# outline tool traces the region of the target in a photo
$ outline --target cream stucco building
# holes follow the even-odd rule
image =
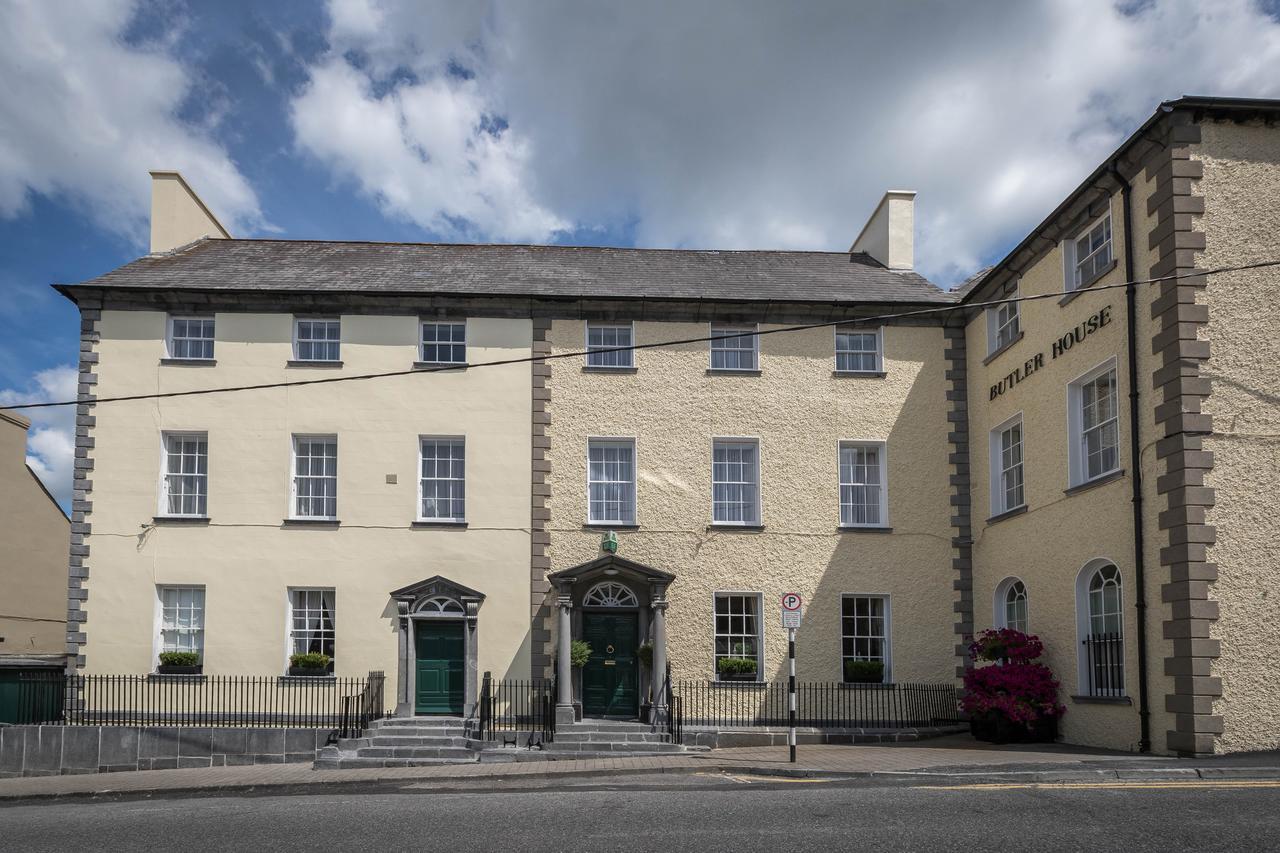
[[[1280,593],[1267,500],[1278,491],[1275,272],[1204,272],[1272,258],[1279,218],[1280,144],[1274,102],[1186,99],[1166,104],[1002,262],[948,293],[913,272],[913,192],[890,191],[847,252],[683,251],[522,246],[454,246],[231,239],[176,174],[156,172],[152,254],[94,280],[59,288],[82,308],[82,365],[69,643],[84,671],[151,673],[162,650],[198,651],[205,674],[283,674],[291,652],[324,651],[338,674],[388,671],[400,713],[471,713],[479,672],[510,679],[557,675],[559,713],[632,717],[662,709],[666,664],[675,680],[780,680],[786,657],[777,599],[791,591],[807,600],[797,652],[801,680],[951,683],[964,672],[966,642],[982,628],[1004,624],[1040,635],[1068,706],[1061,733],[1070,742],[1185,754],[1277,747],[1276,595]],[[569,672],[571,638],[593,645],[580,681]]]

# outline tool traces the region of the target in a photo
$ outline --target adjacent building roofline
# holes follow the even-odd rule
[[[961,296],[961,304],[976,302],[987,284],[1009,268],[1014,258],[1029,249],[1033,243],[1067,211],[1075,206],[1084,194],[1098,184],[1100,180],[1116,171],[1117,165],[1132,148],[1160,121],[1174,111],[1189,111],[1203,113],[1235,114],[1237,118],[1247,118],[1255,115],[1280,116],[1280,99],[1235,98],[1186,95],[1179,98],[1162,102],[1148,119],[1128,137],[1043,220],[998,262],[985,271],[977,281],[969,280],[964,283],[968,288]]]

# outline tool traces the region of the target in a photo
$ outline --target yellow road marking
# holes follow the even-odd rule
[[[1131,781],[1064,783],[981,783],[958,785],[913,786],[920,789],[949,790],[989,790],[993,791],[1025,789],[1165,789],[1192,788],[1280,788],[1280,780],[1201,780],[1180,781],[1176,780],[1143,782],[1139,780]]]

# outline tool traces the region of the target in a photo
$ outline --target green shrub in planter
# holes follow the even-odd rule
[[[883,683],[884,677],[884,664],[880,661],[846,660],[844,664],[844,678],[847,683]]]
[[[590,644],[584,641],[572,641],[570,645],[570,658],[571,666],[578,668],[585,666],[592,652],[592,648]]]
[[[646,667],[651,669],[653,662],[653,647],[651,643],[644,643],[637,647],[637,656]]]
[[[166,675],[199,675],[202,670],[199,653],[195,652],[166,651],[159,654],[159,665],[156,672]]]
[[[159,654],[159,661],[162,666],[190,667],[198,665],[200,661],[200,655],[196,652],[166,651]]]
[[[333,658],[325,654],[314,652],[300,653],[291,655],[289,659],[291,674],[326,674]]]
[[[751,680],[756,677],[757,669],[757,661],[751,658],[729,657],[723,657],[717,660],[717,671],[721,677],[730,680]]]

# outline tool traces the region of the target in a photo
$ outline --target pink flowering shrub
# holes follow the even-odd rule
[[[980,634],[970,646],[970,657],[976,661],[991,661],[995,664],[971,669],[964,677],[966,691],[962,701],[962,708],[974,718],[1002,717],[1009,721],[1029,728],[1039,720],[1060,717],[1065,713],[1065,707],[1057,699],[1059,685],[1048,666],[1032,662],[1043,653],[1043,645],[1037,637],[1009,629],[991,629]]]

